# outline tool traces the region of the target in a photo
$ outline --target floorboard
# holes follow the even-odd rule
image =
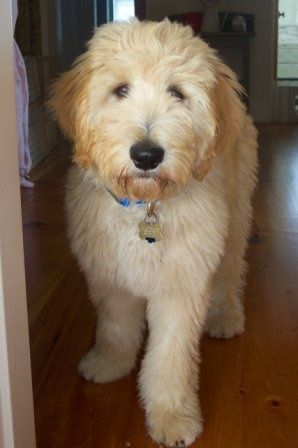
[[[240,337],[223,341],[204,337],[202,343],[202,358],[199,394],[205,423],[203,436],[192,446],[199,448],[296,448],[298,444],[298,161],[298,127],[289,125],[261,125],[260,130],[260,183],[254,199],[255,210],[254,227],[248,254],[249,269],[246,293],[246,332]],[[112,384],[96,385],[84,381],[77,373],[77,363],[92,343],[95,325],[94,312],[88,300],[85,281],[69,251],[66,236],[63,204],[65,173],[70,160],[66,153],[55,153],[34,172],[35,188],[22,192],[24,239],[35,409],[38,448],[152,448],[156,446],[146,433],[143,411],[138,402],[136,380],[139,365],[130,376]]]

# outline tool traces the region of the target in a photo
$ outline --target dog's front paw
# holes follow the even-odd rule
[[[244,331],[245,321],[244,313],[242,307],[236,307],[231,309],[227,309],[223,308],[214,310],[210,310],[208,317],[206,322],[205,329],[211,337],[220,338],[225,338],[227,339],[237,335],[241,335]]]
[[[150,414],[148,417],[149,432],[151,436],[157,443],[165,445],[167,447],[184,448],[192,444],[201,433],[203,428],[200,412],[197,409],[192,412],[192,415],[184,415],[183,413],[168,411],[161,409]]]
[[[110,353],[106,354],[102,352],[99,346],[95,345],[81,360],[78,367],[79,372],[86,380],[95,382],[96,383],[105,383],[114,381],[125,376],[130,372],[134,365],[134,361],[129,361],[129,358],[120,354]]]

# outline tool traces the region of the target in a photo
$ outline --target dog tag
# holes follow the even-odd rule
[[[139,225],[139,236],[142,240],[146,240],[149,243],[153,243],[157,241],[159,241],[163,239],[162,225],[161,224],[157,222],[156,216],[153,214],[150,216],[146,215],[144,221],[140,222]]]

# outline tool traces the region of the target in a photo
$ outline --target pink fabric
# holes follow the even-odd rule
[[[29,172],[32,165],[28,143],[28,112],[29,96],[27,78],[25,64],[17,43],[14,41],[14,60],[15,82],[16,106],[17,129],[18,137],[19,166],[20,180],[21,186],[32,188],[33,184],[28,178]],[[12,10],[13,28],[15,25],[18,11],[17,8],[17,0],[13,0],[12,5]]]

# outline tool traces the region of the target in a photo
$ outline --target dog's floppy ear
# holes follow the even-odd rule
[[[83,166],[88,166],[90,163],[90,154],[93,144],[93,138],[87,118],[88,102],[88,93],[87,84],[91,74],[91,70],[88,66],[86,59],[86,55],[82,55],[75,63],[71,69],[60,76],[53,84],[48,105],[56,118],[61,129],[67,138],[74,142],[74,149],[76,161]]]
[[[212,120],[214,121],[214,135],[203,156],[198,162],[195,170],[194,177],[201,181],[206,175],[210,169],[214,158],[219,153],[224,150],[228,150],[234,146],[246,113],[244,104],[242,103],[241,96],[244,92],[244,90],[237,80],[235,75],[232,70],[217,59],[215,68],[216,78],[216,82],[211,95]]]

